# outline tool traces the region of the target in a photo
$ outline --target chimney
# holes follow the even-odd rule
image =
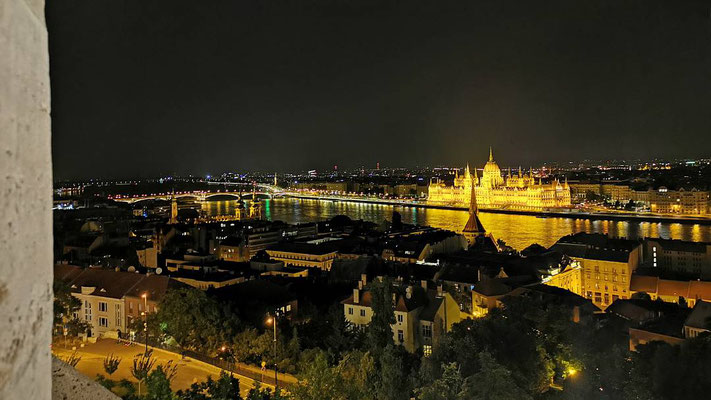
[[[364,285],[363,281],[359,281],[358,284],[358,289],[362,290],[364,286]]]
[[[481,268],[478,268],[477,271],[477,282],[481,282],[482,280]]]
[[[356,304],[358,304],[360,300],[360,290],[358,289],[353,289],[353,302]]]
[[[361,274],[361,280],[362,286],[365,286],[367,283],[367,274]]]
[[[406,289],[406,297],[407,299],[411,299],[412,295],[412,286],[407,286]]]
[[[423,289],[427,290],[428,286],[427,280],[422,280],[421,283],[421,285]]]
[[[392,293],[392,302],[393,306],[396,305],[397,297],[396,293]]]
[[[443,295],[443,287],[442,285],[438,285],[437,288],[437,295],[438,297],[442,297]]]

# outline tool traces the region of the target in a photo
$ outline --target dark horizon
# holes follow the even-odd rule
[[[289,171],[342,169],[375,166],[456,165],[484,163],[491,145],[499,165],[532,165],[590,159],[703,158],[711,147],[711,73],[711,22],[708,4],[702,1],[674,2],[597,1],[584,4],[556,1],[540,5],[519,1],[465,3],[454,1],[400,5],[394,2],[312,1],[300,5],[218,1],[207,4],[183,1],[130,2],[124,1],[62,1],[47,2],[51,61],[54,179],[149,177],[173,173],[198,176],[229,171]]]

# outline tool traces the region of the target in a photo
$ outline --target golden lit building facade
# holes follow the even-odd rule
[[[579,261],[573,260],[570,264],[561,269],[554,270],[550,275],[542,278],[542,283],[552,286],[564,289],[584,297],[582,278],[582,268]]]
[[[485,209],[538,210],[549,208],[566,207],[571,205],[570,189],[567,182],[561,183],[556,179],[549,183],[543,184],[539,178],[537,183],[532,174],[523,174],[520,168],[517,174],[512,174],[511,171],[504,177],[490,150],[489,160],[485,165],[480,179],[475,170],[473,176],[468,165],[462,176],[456,175],[452,186],[448,186],[440,181],[430,182],[428,202],[452,205],[469,205],[472,187],[474,188],[478,206]]]

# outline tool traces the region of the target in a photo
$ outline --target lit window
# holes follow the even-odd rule
[[[423,348],[423,354],[425,357],[429,357],[432,353],[432,346],[430,345],[424,345]]]
[[[403,323],[403,316],[402,314],[398,314],[397,317],[398,324],[399,322],[400,324]]]

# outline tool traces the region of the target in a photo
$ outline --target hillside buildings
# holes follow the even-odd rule
[[[395,317],[395,322],[391,325],[394,343],[404,346],[411,353],[421,348],[426,356],[430,354],[433,346],[445,332],[449,331],[453,324],[460,321],[460,315],[459,306],[449,293],[445,292],[439,287],[435,290],[427,288],[427,281],[422,281],[421,285],[404,285],[397,284],[393,286],[392,300]],[[365,278],[362,278],[357,289],[353,289],[353,295],[342,301],[344,309],[344,315],[347,321],[357,327],[363,327],[369,324],[373,316],[372,297]]]
[[[630,294],[629,286],[632,275],[639,265],[642,259],[641,243],[637,241],[609,237],[601,234],[588,234],[583,232],[561,238],[551,249],[566,255],[579,263],[580,269],[570,271],[570,275],[580,273],[580,281],[581,295],[592,300],[595,305],[603,309],[618,299],[624,299],[629,298]],[[569,277],[567,281],[574,285],[577,278]]]
[[[677,190],[670,190],[663,186],[657,189],[635,190],[627,185],[611,183],[570,183],[571,192],[574,200],[580,202],[598,197],[602,197],[614,202],[625,204],[631,201],[643,205],[653,213],[691,215],[708,215],[711,197],[708,191],[681,188]]]

